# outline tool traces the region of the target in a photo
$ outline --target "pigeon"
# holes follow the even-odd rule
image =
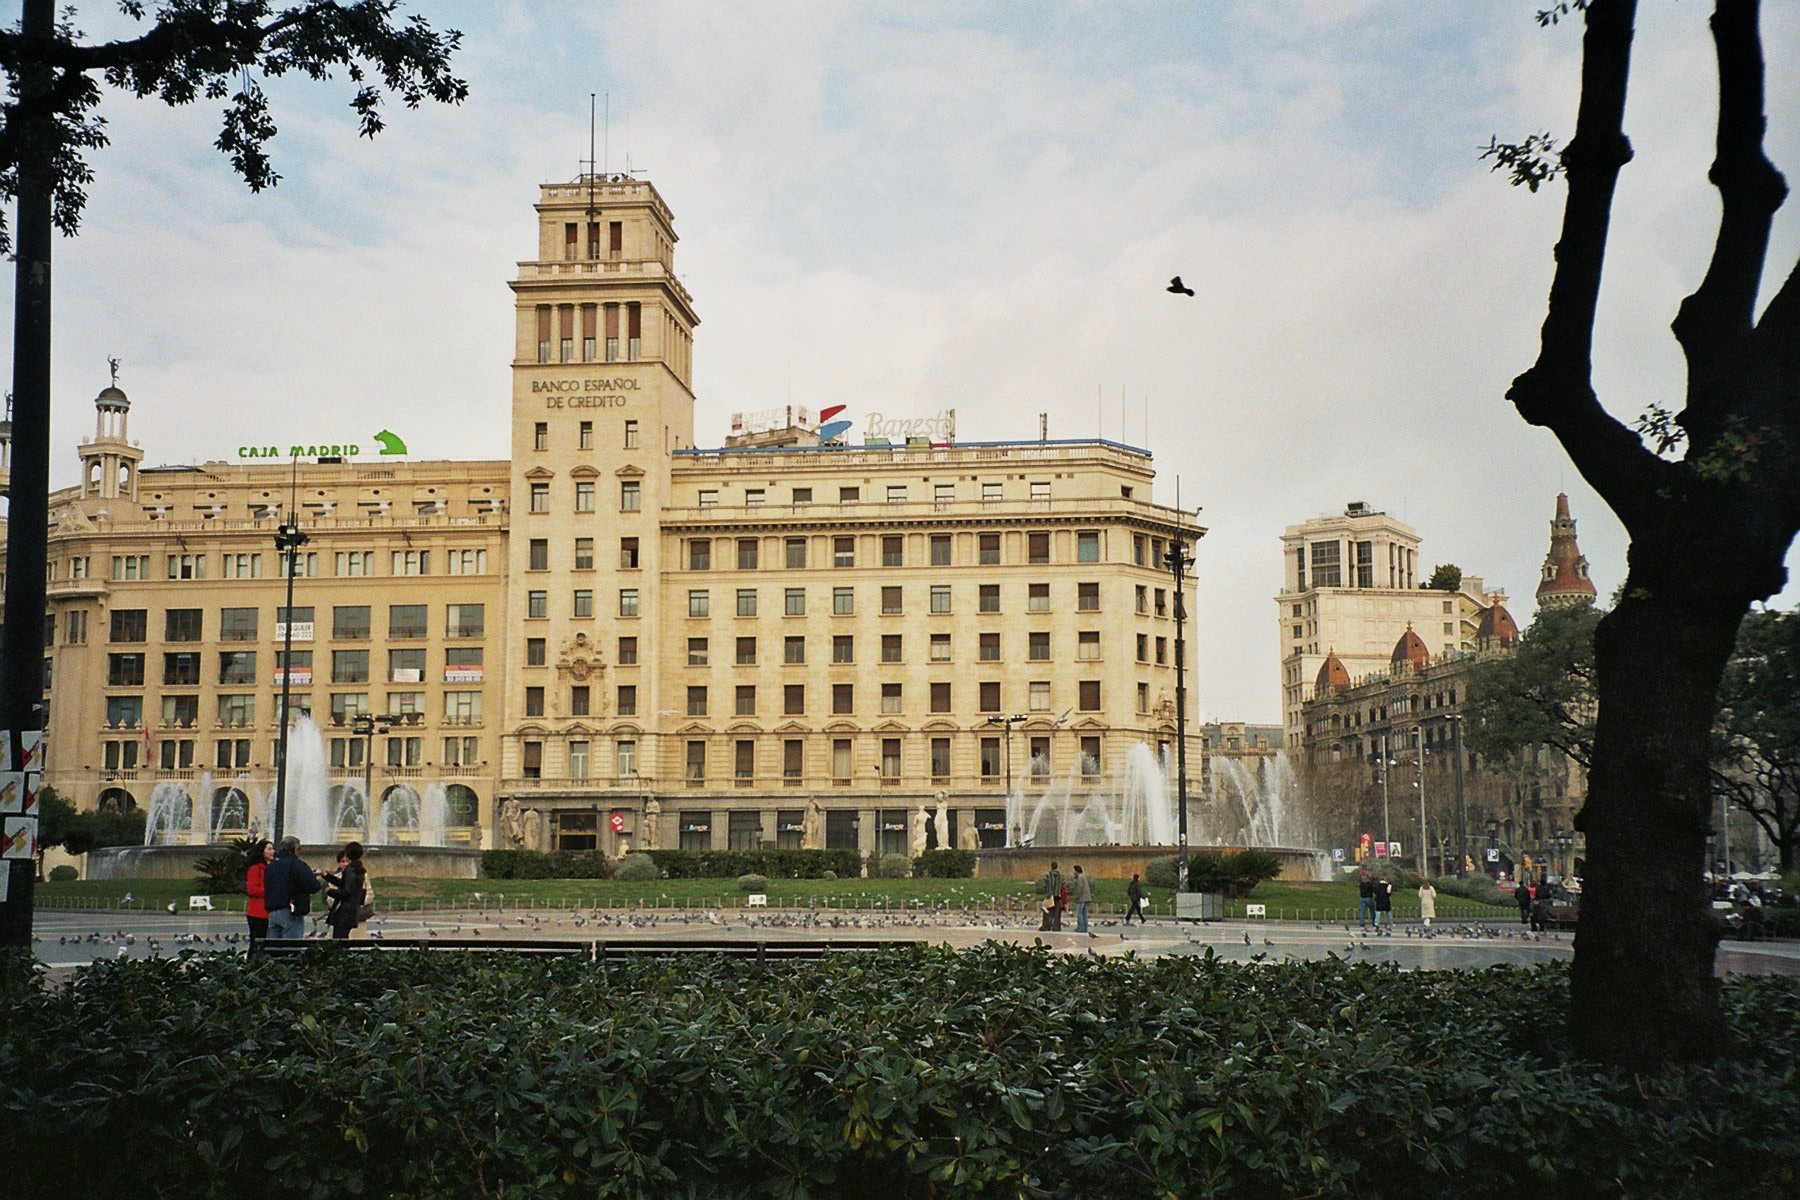
[[[1251,936],[1248,931],[1245,931],[1243,935],[1243,940],[1245,945],[1248,946],[1252,944]]]
[[[1190,297],[1195,295],[1194,290],[1184,285],[1179,275],[1171,279],[1167,291],[1171,293],[1185,295]]]
[[[177,906],[175,902],[171,901],[167,906],[166,911],[173,915],[177,913]]]

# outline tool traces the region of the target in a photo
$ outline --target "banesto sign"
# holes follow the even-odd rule
[[[531,393],[544,395],[546,409],[623,407],[629,402],[625,393],[639,390],[640,380],[630,377],[576,379],[540,379],[531,381]]]

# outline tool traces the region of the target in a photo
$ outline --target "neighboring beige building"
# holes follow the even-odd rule
[[[1409,525],[1355,501],[1340,515],[1321,516],[1287,528],[1283,534],[1284,584],[1277,597],[1285,743],[1290,750],[1302,746],[1307,733],[1301,711],[1328,656],[1334,655],[1351,677],[1386,672],[1399,630],[1413,629],[1434,657],[1471,650],[1484,612],[1507,599],[1504,592],[1486,590],[1481,578],[1465,574],[1456,592],[1424,588],[1431,571],[1419,566],[1420,537]]]
[[[897,445],[823,445],[810,415],[786,413],[711,450],[693,442],[693,302],[673,271],[673,218],[649,182],[610,175],[540,188],[535,256],[517,268],[511,459],[473,464],[362,459],[338,446],[188,467],[146,468],[126,429],[130,404],[115,386],[100,394],[96,438],[81,445],[84,485],[51,496],[48,782],[80,804],[144,805],[158,783],[189,788],[202,822],[225,811],[233,789],[255,802],[273,789],[281,669],[288,668],[294,703],[321,725],[332,785],[360,791],[367,743],[375,796],[445,787],[452,843],[577,848],[798,846],[804,837],[865,852],[906,850],[909,815],[944,796],[954,842],[1003,843],[1006,775],[1021,783],[1034,757],[1083,786],[1107,788],[1133,745],[1174,740],[1174,609],[1164,547],[1205,532],[1153,499],[1150,453],[1103,440],[954,443],[954,434]],[[292,498],[308,538],[295,581],[293,662],[280,661],[284,579],[273,538]],[[398,717],[389,732],[354,733],[363,712]],[[1202,770],[1199,727],[1190,730],[1190,771]]]

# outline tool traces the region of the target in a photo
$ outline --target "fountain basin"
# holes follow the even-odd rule
[[[1075,864],[1081,865],[1085,873],[1096,878],[1127,879],[1134,873],[1142,873],[1150,860],[1175,854],[1178,847],[1154,845],[1118,846],[1035,846],[980,850],[976,877],[983,879],[1038,879],[1054,860],[1067,878]],[[1334,877],[1329,853],[1312,848],[1216,846],[1189,846],[1190,854],[1231,852],[1252,848],[1274,854],[1281,863],[1280,880],[1291,882],[1326,882]]]
[[[220,844],[109,847],[88,852],[84,877],[90,880],[149,878],[162,879],[193,878],[198,860],[230,852],[231,846]],[[382,878],[422,877],[478,879],[481,851],[473,849],[400,845],[366,845],[364,862],[378,890]],[[335,869],[336,857],[343,843],[303,845],[299,855],[314,868]]]

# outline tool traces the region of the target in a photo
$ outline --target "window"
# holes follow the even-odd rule
[[[639,539],[635,537],[628,537],[620,539],[620,569],[634,570],[640,568],[640,556]],[[589,542],[589,555],[588,566],[592,567],[591,548],[591,539],[580,539]]]
[[[617,690],[617,712],[620,717],[637,715],[637,685],[620,685]]]
[[[697,538],[688,540],[688,569],[698,571],[709,570],[711,566],[711,540],[706,538]]]
[[[1101,707],[1101,685],[1099,680],[1083,680],[1079,682],[1078,699],[1078,708],[1084,712],[1092,712],[1099,711]]]
[[[618,665],[625,666],[637,665],[639,660],[638,649],[638,639],[634,636],[618,638],[617,655]]]
[[[1032,564],[1046,564],[1050,562],[1050,533],[1043,531],[1027,533],[1027,561]]]
[[[137,741],[104,741],[103,764],[106,772],[110,773],[121,770],[134,770],[138,765],[138,752],[140,745]]]
[[[951,589],[949,585],[935,584],[930,586],[929,597],[929,612],[936,614],[943,614],[952,612],[951,595]]]
[[[737,570],[754,570],[758,568],[759,562],[759,541],[753,538],[737,539],[736,546],[736,552]]]
[[[833,615],[849,615],[854,613],[854,593],[852,588],[845,587],[833,588]]]
[[[619,589],[618,615],[622,617],[635,617],[639,615],[639,597],[637,589]]]
[[[999,661],[1001,656],[1000,649],[1000,634],[996,632],[984,632],[979,634],[978,649],[978,661],[988,662]]]
[[[907,487],[903,484],[888,484],[886,490],[887,503],[904,503],[907,498]]]
[[[1148,599],[1148,588],[1144,585],[1137,585],[1135,589],[1135,612],[1139,614],[1148,614],[1149,610]]]
[[[736,665],[754,665],[757,660],[757,638],[752,637],[740,637],[736,638],[735,659]]]
[[[109,654],[107,685],[113,687],[135,687],[142,686],[144,682],[144,655],[140,653],[128,653],[126,654]]]
[[[694,685],[687,688],[686,715],[693,717],[699,717],[708,715],[708,688],[704,685]]]
[[[1100,561],[1100,535],[1098,531],[1078,531],[1076,535],[1077,563],[1096,563]]]
[[[262,574],[262,557],[260,553],[230,553],[222,555],[223,573],[224,578],[260,578]]]
[[[1312,587],[1317,588],[1341,586],[1340,553],[1340,543],[1334,541],[1315,543],[1310,546],[1311,555]]]
[[[792,503],[797,506],[813,503],[813,489],[809,487],[794,487],[792,491]]]
[[[896,535],[883,535],[881,542],[882,566],[887,567],[899,567],[904,565],[904,540],[902,536]]]
[[[218,718],[221,725],[232,728],[249,727],[254,723],[255,696],[251,694],[223,694],[218,697]]]
[[[883,586],[881,590],[881,611],[883,615],[897,615],[903,613],[902,594],[902,588],[898,586]]]
[[[880,655],[882,663],[897,663],[902,661],[902,634],[883,634],[881,638],[881,646]]]
[[[253,641],[257,638],[258,610],[254,608],[225,608],[220,611],[221,622],[220,641]],[[199,634],[198,610],[185,610],[193,613],[193,636],[189,638],[179,638],[172,636],[166,640],[198,640]],[[168,615],[172,622],[178,612],[184,610],[170,610]]]
[[[572,685],[570,689],[570,704],[569,711],[571,716],[582,716],[589,715],[591,702],[590,688],[586,685]]]
[[[526,666],[541,666],[546,665],[547,649],[547,639],[541,638],[527,638],[526,643]]]
[[[1097,736],[1082,736],[1079,741],[1081,768],[1081,773],[1085,776],[1096,776],[1100,774],[1101,766],[1101,739]]]
[[[529,512],[534,513],[546,513],[550,511],[550,490],[548,481],[532,481],[529,485]]]
[[[590,743],[586,740],[570,740],[567,749],[569,775],[571,779],[579,780],[588,779],[590,772]]]
[[[165,685],[191,686],[198,685],[200,681],[200,655],[196,653],[164,653],[163,681]],[[310,668],[310,652],[307,652],[307,664]]]
[[[162,707],[162,720],[164,724],[185,728],[192,727],[197,724],[199,709],[199,697],[192,695],[164,695]]]
[[[727,841],[736,849],[754,849],[756,845],[757,822],[760,814],[745,812],[730,813],[731,830]],[[734,779],[745,784],[754,779],[754,740],[740,739],[734,743]],[[740,823],[748,824],[750,828],[744,831],[739,828]]]
[[[1051,657],[1051,634],[1047,631],[1030,631],[1028,635],[1028,659],[1032,661],[1049,661]]]
[[[1032,711],[1046,711],[1051,708],[1051,686],[1049,681],[1030,681],[1028,685],[1028,708]]]
[[[543,744],[539,741],[526,741],[521,744],[521,774],[528,779],[539,779],[542,774],[542,754]]]
[[[530,619],[545,619],[548,615],[547,591],[539,589],[527,591],[527,606],[526,617]]]
[[[735,689],[734,706],[734,713],[738,716],[754,716],[756,712],[756,687],[752,685],[737,685]]]
[[[575,511],[589,513],[594,512],[596,508],[595,485],[593,480],[576,480],[574,487],[574,505]]]
[[[445,637],[450,638],[479,638],[485,635],[485,605],[464,603],[446,605],[446,626]]]
[[[448,647],[444,649],[446,682],[475,682],[481,680],[484,664],[484,648],[480,646],[467,647]]]
[[[576,618],[590,618],[594,616],[594,594],[592,589],[574,589],[572,596],[572,616]]]
[[[332,683],[366,683],[369,678],[369,650],[333,650],[332,655]]]
[[[947,633],[930,634],[929,649],[929,661],[936,662],[948,662],[951,658],[951,635]]]
[[[1001,684],[997,681],[982,681],[978,687],[978,706],[980,711],[986,713],[998,713],[1001,709]]]
[[[615,745],[615,769],[620,780],[634,779],[637,773],[635,767],[637,745],[634,739],[621,739]]]
[[[113,696],[106,699],[107,724],[115,728],[140,726],[142,722],[142,697],[136,696],[123,697]]]
[[[686,742],[686,779],[695,782],[704,781],[706,772],[706,742],[697,740]],[[711,846],[709,825],[698,821],[683,819],[681,835],[681,849],[689,849],[691,838],[704,839],[691,843],[697,847]]]
[[[784,610],[787,616],[800,616],[805,614],[806,609],[804,588],[786,588],[784,594]]]
[[[929,686],[929,711],[934,714],[952,712],[952,684],[948,682],[932,682]]]
[[[487,549],[453,549],[448,552],[448,573],[452,575],[471,575],[487,573]]]
[[[985,613],[998,613],[1001,609],[999,584],[981,584],[978,589],[978,611]]]
[[[803,775],[803,742],[798,739],[786,739],[783,743],[783,780],[791,784],[800,781]],[[798,824],[799,812],[793,813],[793,823]],[[799,848],[799,844],[796,840],[791,848]],[[797,833],[792,835],[797,839]]]
[[[847,683],[831,684],[831,713],[841,715],[854,713],[854,685]]]
[[[334,553],[335,574],[340,577],[368,577],[373,575],[373,565],[374,555],[373,551],[339,551]]]
[[[333,606],[333,638],[341,640],[366,640],[370,635],[370,606]]]
[[[981,497],[984,502],[998,501],[1002,499],[1002,483],[997,481],[986,481],[981,484]]]
[[[929,767],[931,776],[935,779],[943,779],[949,775],[950,763],[950,738],[931,738],[929,745]]]
[[[1077,660],[1082,661],[1093,661],[1101,658],[1099,631],[1080,631],[1078,635]]]
[[[443,764],[447,766],[458,766],[471,767],[480,765],[480,739],[472,736],[454,736],[445,738],[443,742]],[[479,695],[479,693],[455,693],[459,695]],[[473,815],[471,811],[468,823],[473,824]]]
[[[1145,715],[1149,710],[1149,684],[1139,681],[1136,685],[1136,713]]]
[[[368,712],[368,699],[366,693],[331,693],[330,698],[330,716],[332,723],[340,725],[345,724],[352,718]]]
[[[832,758],[831,767],[833,781],[846,782],[851,778],[853,744],[850,739],[837,738],[832,740],[831,747]]]
[[[982,565],[995,565],[1001,563],[1001,535],[997,533],[981,533],[978,538],[978,563]]]
[[[257,656],[255,651],[225,651],[220,653],[220,662],[219,683],[242,685],[256,683],[256,660]],[[141,662],[139,672],[141,683]]]
[[[590,537],[579,537],[574,540],[573,567],[577,570],[590,570],[594,568],[594,539]],[[621,566],[627,568],[636,567],[636,538],[621,539]],[[628,542],[631,554],[629,563],[625,559],[625,549]]]
[[[746,487],[745,492],[744,503],[746,507],[756,507],[764,505],[766,501],[766,488],[750,488]]]
[[[687,666],[707,666],[709,657],[708,639],[703,637],[692,637],[687,640]]]
[[[407,639],[424,638],[427,633],[427,605],[390,605],[388,636],[392,639]]]
[[[1154,612],[1157,617],[1167,616],[1167,597],[1164,589],[1159,588],[1154,590]]]
[[[741,617],[753,617],[757,615],[757,593],[755,589],[738,589],[736,593],[736,614]]]
[[[549,569],[549,544],[547,539],[539,538],[534,538],[529,541],[527,570],[542,571]]]
[[[807,543],[804,537],[792,537],[784,539],[785,566],[790,569],[802,569],[806,566],[807,558]]]
[[[855,537],[835,537],[833,541],[833,568],[852,568],[855,564]]]
[[[839,504],[855,503],[860,501],[860,486],[840,486],[839,493]]]
[[[533,427],[533,451],[546,451],[549,446],[549,437],[548,424],[544,422],[536,422]]]
[[[1039,613],[1050,611],[1050,587],[1048,583],[1033,583],[1028,585],[1028,612]]]
[[[159,743],[159,767],[164,770],[187,769],[193,766],[194,741],[189,739],[165,740]]]
[[[397,576],[417,576],[429,574],[429,550],[401,550],[392,552],[391,563],[391,574]]]
[[[639,448],[639,421],[635,419],[626,419],[624,423],[623,436],[623,447],[629,449]]]
[[[200,579],[205,577],[205,555],[187,554],[167,556],[168,579]]]
[[[524,712],[527,717],[540,717],[544,715],[545,709],[545,688],[541,686],[529,686],[524,689]]]
[[[805,640],[803,636],[789,636],[784,639],[784,662],[791,665],[805,663]]]
[[[632,512],[639,511],[641,507],[641,486],[639,481],[635,480],[621,480],[620,503],[621,511]]]
[[[1050,480],[1034,480],[1029,482],[1029,496],[1032,501],[1046,501],[1050,499]]]
[[[1159,635],[1155,640],[1155,662],[1159,665],[1165,665],[1167,661],[1167,638]]]
[[[1135,565],[1142,566],[1146,564],[1146,539],[1142,534],[1133,535],[1132,544],[1132,560]]]
[[[854,635],[834,635],[832,639],[832,663],[845,664],[854,663]]]
[[[112,580],[136,580],[149,578],[149,555],[113,555],[112,560]]]
[[[1136,637],[1136,661],[1141,662],[1147,662],[1149,657],[1148,647],[1149,643],[1147,634],[1138,633]]]
[[[65,644],[72,645],[86,644],[87,638],[88,611],[83,609],[71,609],[66,611],[65,622]]]
[[[248,768],[250,764],[250,739],[245,738],[237,739],[220,739],[215,742],[215,768],[231,770]]]
[[[805,711],[805,684],[788,684],[783,686],[783,715],[803,715]]]
[[[997,779],[1001,772],[1001,758],[1000,739],[996,737],[984,737],[980,738],[978,745],[979,755],[979,770],[982,777],[988,779]]]
[[[578,449],[589,450],[594,447],[593,434],[593,422],[589,420],[579,421],[578,430]],[[584,356],[591,362],[591,334],[587,340],[590,344],[584,351]],[[591,306],[584,306],[584,319],[591,314]]]
[[[698,493],[698,506],[707,507],[717,506],[719,493],[716,489],[701,489]]]
[[[929,540],[929,561],[932,566],[944,566],[951,565],[952,558],[951,547],[952,549],[951,536],[946,534],[932,534]]]
[[[1098,582],[1082,582],[1077,584],[1077,610],[1083,612],[1098,611],[1100,607],[1100,586]]]
[[[117,643],[143,642],[147,640],[147,609],[115,609],[110,613],[109,630],[109,641]],[[189,640],[198,640],[199,610],[187,610],[193,613],[196,629],[195,636]],[[170,636],[167,640],[178,640]]]
[[[688,591],[688,617],[701,618],[708,617],[710,613],[710,596],[708,591],[703,589],[696,589]]]

